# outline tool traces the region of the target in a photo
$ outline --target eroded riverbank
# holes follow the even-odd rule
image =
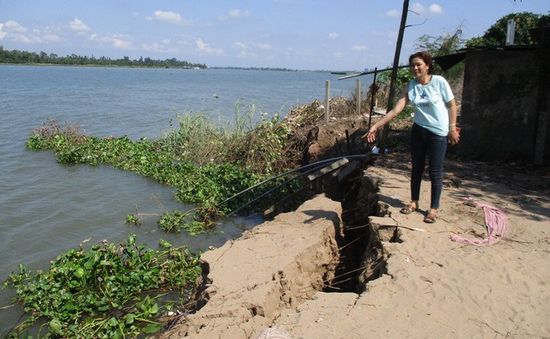
[[[284,330],[293,338],[327,338],[402,337],[425,338],[458,337],[545,337],[550,335],[550,328],[545,315],[550,313],[549,268],[546,264],[550,256],[550,200],[540,195],[536,204],[526,204],[516,197],[522,193],[502,185],[472,178],[458,171],[452,173],[462,178],[460,187],[447,187],[442,196],[441,218],[433,225],[424,224],[422,213],[403,215],[397,212],[408,196],[408,179],[401,169],[371,167],[367,172],[383,180],[378,197],[387,212],[386,217],[371,217],[368,230],[384,230],[385,236],[380,236],[385,266],[380,278],[367,282],[365,292],[326,293],[323,288],[333,277],[338,262],[337,225],[341,220],[341,204],[320,196],[307,202],[295,212],[280,215],[273,221],[259,226],[236,240],[202,255],[209,268],[207,294],[211,294],[206,305],[195,314],[180,318],[177,324],[162,337],[223,338],[252,338],[268,326]],[[510,231],[494,246],[482,247],[462,245],[449,240],[450,234],[457,233],[469,237],[483,237],[483,211],[463,204],[462,198],[468,195],[499,207],[507,213]],[[422,186],[421,207],[427,204],[429,186],[426,181]]]

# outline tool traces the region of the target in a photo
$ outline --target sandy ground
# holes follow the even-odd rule
[[[446,179],[439,219],[435,224],[424,224],[422,211],[403,216],[398,211],[409,198],[409,182],[406,168],[374,167],[368,169],[367,174],[384,178],[379,194],[380,201],[388,205],[390,213],[384,217],[369,217],[371,223],[381,228],[397,228],[400,242],[382,241],[387,267],[386,274],[368,283],[364,293],[324,293],[321,288],[333,277],[338,258],[338,246],[335,240],[342,226],[340,203],[318,196],[302,205],[297,211],[280,215],[219,248],[205,253],[202,258],[209,266],[208,302],[197,313],[181,319],[164,337],[175,338],[254,338],[263,330],[270,327],[285,331],[289,336],[270,336],[273,338],[550,338],[550,199],[547,192],[496,183],[491,174],[473,175],[475,168],[453,168]],[[452,233],[480,239],[486,235],[482,209],[463,204],[463,198],[468,196],[502,209],[507,214],[509,231],[499,242],[490,246],[463,245],[449,240]],[[429,205],[429,184],[426,180],[422,185],[420,208],[424,211]]]

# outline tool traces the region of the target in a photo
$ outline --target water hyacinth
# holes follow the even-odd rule
[[[141,333],[154,333],[162,328],[161,323],[154,319],[174,306],[170,303],[160,303],[158,296],[169,291],[175,292],[181,297],[180,304],[185,304],[189,299],[201,273],[198,257],[191,255],[185,247],[173,248],[167,241],[161,241],[161,249],[155,250],[136,243],[135,235],[130,235],[124,244],[102,243],[87,250],[81,248],[69,250],[51,262],[50,268],[46,271],[33,273],[21,264],[19,273],[12,273],[4,283],[4,287],[15,287],[17,301],[23,304],[28,318],[16,326],[8,336],[20,337],[30,326],[41,323],[40,332],[46,330],[50,335],[63,337],[110,338],[130,336],[134,337]]]

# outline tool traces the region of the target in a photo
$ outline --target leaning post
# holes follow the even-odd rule
[[[356,113],[358,116],[361,112],[361,87],[360,80],[356,78],[355,98],[356,96]]]
[[[328,80],[326,80],[325,89],[325,122],[328,123],[329,121],[330,109],[329,105],[330,95],[330,81]]]
[[[409,0],[403,0],[403,8],[401,16],[401,20],[396,46],[391,76],[390,79],[390,86],[389,90],[387,108],[386,113],[390,112],[394,105],[395,87],[396,80],[399,60],[402,44],[405,28],[407,27],[406,23],[407,17],[408,12]],[[386,124],[383,128],[379,143],[379,146],[383,153],[386,148],[389,129],[390,124]]]

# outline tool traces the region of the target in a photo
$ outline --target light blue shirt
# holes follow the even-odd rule
[[[414,119],[414,123],[429,130],[433,133],[442,136],[447,136],[449,131],[449,114],[446,104],[453,100],[454,96],[448,82],[441,76],[437,75],[433,75],[428,84],[423,85],[415,79],[411,80],[408,85],[408,98],[409,102],[414,108],[415,112]]]

